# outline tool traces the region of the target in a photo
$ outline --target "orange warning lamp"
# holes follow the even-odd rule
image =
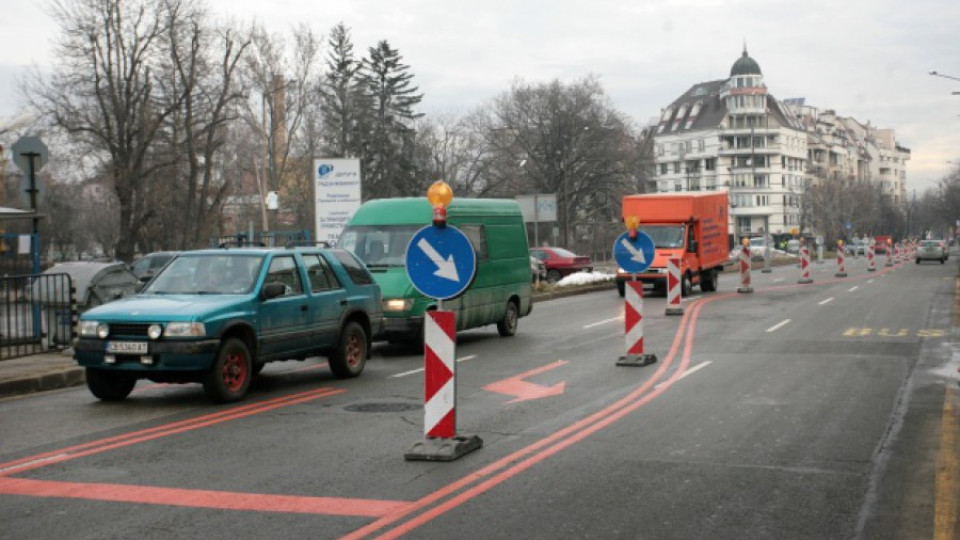
[[[433,225],[439,227],[444,227],[446,223],[446,210],[453,198],[453,192],[449,185],[440,179],[432,184],[428,190],[427,195],[428,200],[433,208]]]
[[[844,241],[841,239],[837,241],[837,244],[839,248],[842,248],[844,244]]]
[[[625,224],[628,230],[628,237],[632,240],[637,239],[637,233],[640,220],[639,216],[632,215],[624,218]]]
[[[750,245],[750,241],[749,238],[744,237],[741,241],[742,246],[747,247],[751,246]]]

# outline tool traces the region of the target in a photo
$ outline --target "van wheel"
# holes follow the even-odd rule
[[[518,327],[519,311],[515,302],[511,300],[507,302],[506,311],[502,320],[497,323],[497,327],[500,337],[507,337],[514,336]]]
[[[203,379],[203,388],[212,401],[219,403],[235,402],[243,399],[247,393],[253,374],[253,362],[247,345],[241,340],[237,338],[229,338],[223,342],[213,364]]]
[[[85,371],[86,384],[93,395],[99,399],[105,401],[120,401],[126,398],[132,391],[136,383],[136,379],[124,373],[114,372],[87,367]]]
[[[329,366],[334,375],[338,378],[350,378],[358,376],[364,370],[368,349],[368,342],[366,333],[359,323],[351,321],[344,328],[341,335],[340,343],[337,349],[329,358]]]

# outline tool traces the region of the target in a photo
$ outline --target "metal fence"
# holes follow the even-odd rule
[[[303,230],[297,231],[279,231],[269,232],[255,231],[251,240],[249,233],[242,232],[234,235],[229,235],[211,238],[210,247],[234,247],[253,246],[282,247],[292,244],[297,244],[302,245],[310,242],[310,235],[309,231]]]
[[[72,346],[78,317],[76,294],[70,274],[33,274],[0,277],[0,360],[38,354],[54,349],[62,349]]]
[[[34,234],[20,234],[2,233],[0,237],[0,275],[11,276],[19,275],[40,274],[40,261],[39,236]]]

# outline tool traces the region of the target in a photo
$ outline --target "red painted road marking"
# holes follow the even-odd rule
[[[127,433],[74,446],[35,455],[5,463],[0,464],[0,477],[42,467],[48,465],[146,441],[257,414],[271,410],[338,394],[347,391],[339,388],[326,387],[312,391],[275,398],[266,401],[243,405],[214,413],[181,421]]]
[[[218,509],[368,517],[379,517],[402,509],[411,503],[398,501],[258,494],[112,484],[95,484],[37,480],[17,478],[0,478],[0,494],[40,497],[51,497],[189,507],[211,508]]]
[[[565,391],[565,381],[551,386],[543,386],[523,380],[528,377],[534,376],[569,363],[564,360],[560,360],[493,383],[483,386],[484,390],[516,397],[506,403],[513,403],[560,395]]]

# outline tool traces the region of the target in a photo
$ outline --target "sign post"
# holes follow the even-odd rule
[[[655,245],[649,235],[637,230],[639,219],[635,216],[630,216],[625,219],[628,230],[616,239],[613,248],[614,257],[618,265],[625,271],[631,273],[631,281],[625,283],[625,334],[626,354],[618,359],[616,366],[644,366],[657,362],[656,355],[643,353],[643,311],[642,307],[643,289],[642,282],[637,281],[637,274],[643,272],[652,264],[655,254]]]
[[[425,412],[424,432],[426,436],[405,453],[405,460],[452,461],[482,446],[482,441],[477,435],[456,435],[456,328],[455,311],[442,311],[442,301],[457,297],[469,287],[475,277],[477,261],[475,249],[467,236],[455,227],[446,225],[446,208],[452,200],[452,192],[446,183],[439,181],[431,186],[427,196],[434,208],[432,225],[422,228],[413,235],[406,251],[406,269],[408,278],[416,290],[425,296],[437,300],[437,309],[426,312],[424,320]]]
[[[36,174],[48,161],[49,155],[47,147],[38,137],[30,136],[20,137],[12,146],[11,150],[16,163],[29,181],[25,190],[29,198],[30,209],[36,214],[38,205],[38,196],[39,192]],[[35,216],[32,220],[34,236],[39,233],[39,218]]]

